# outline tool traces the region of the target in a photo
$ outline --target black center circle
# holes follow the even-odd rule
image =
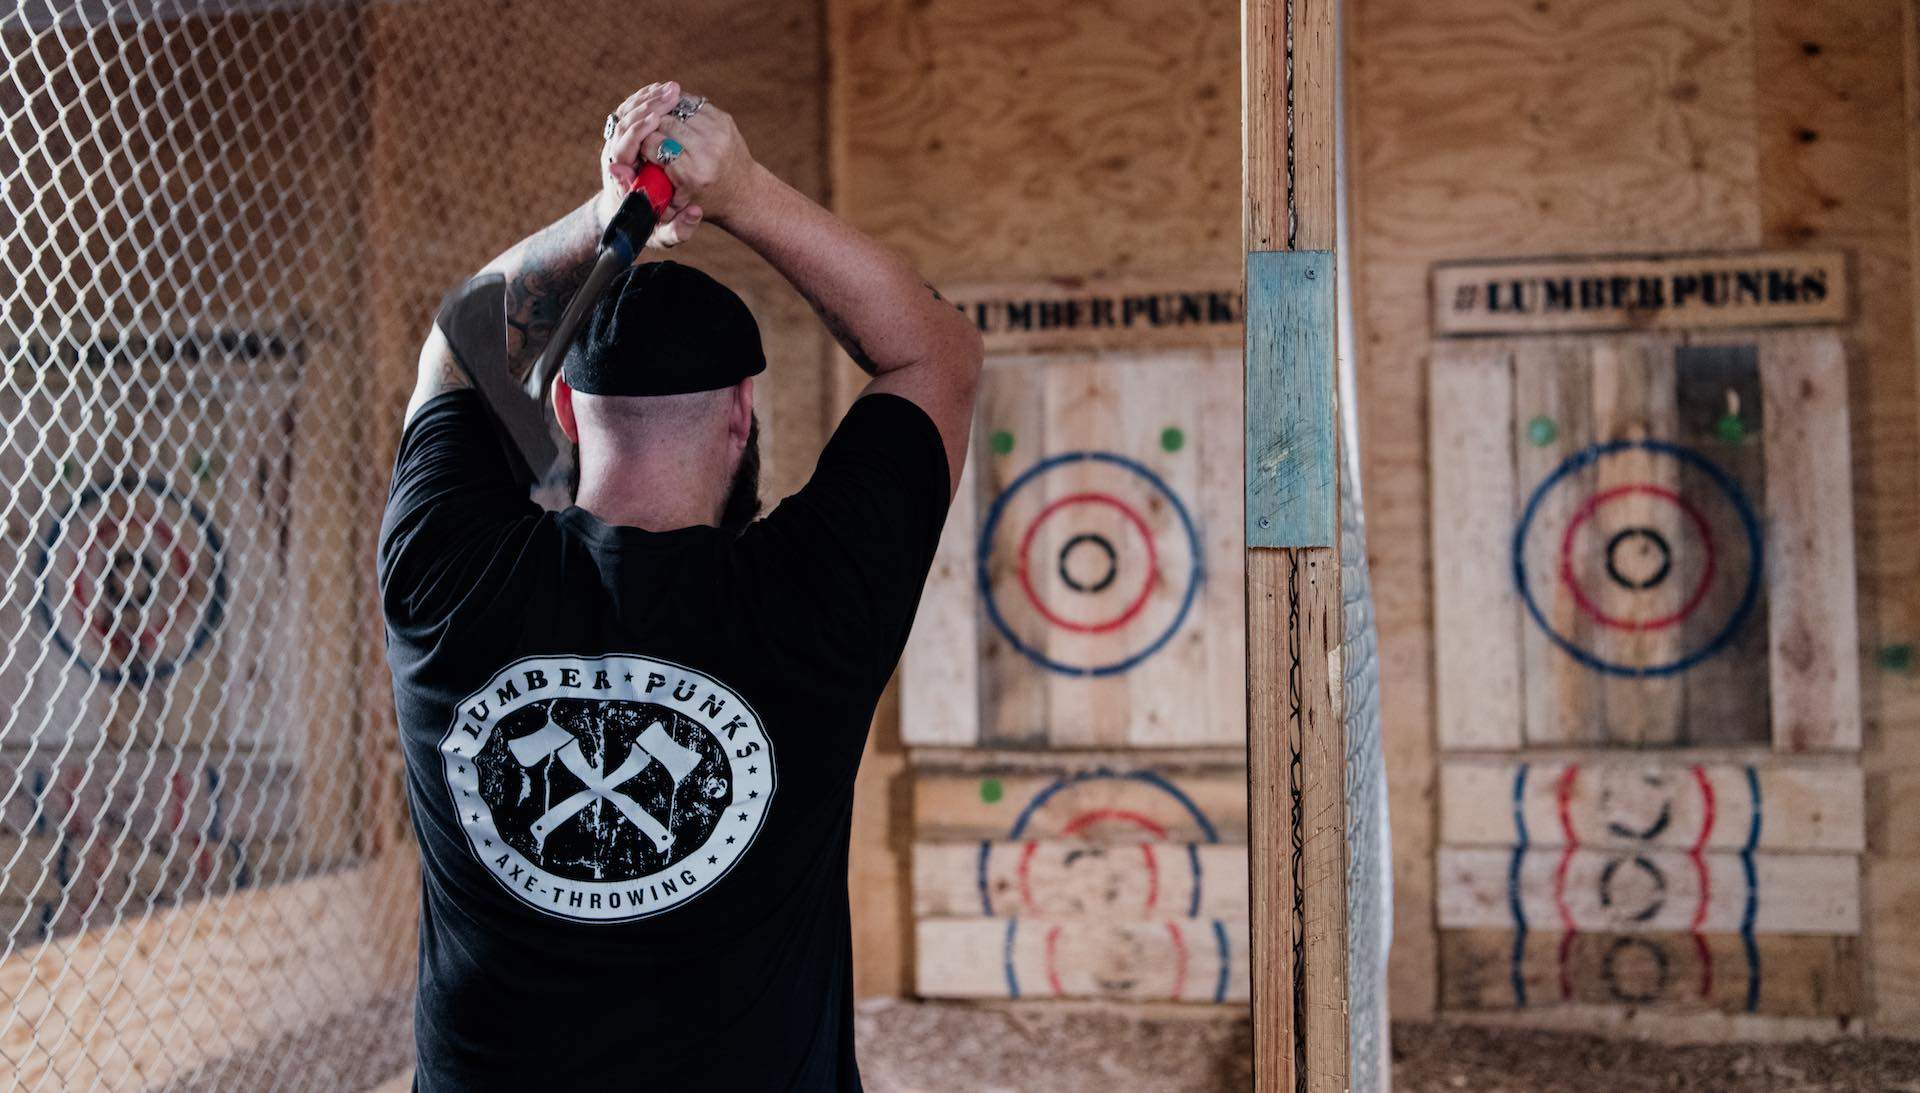
[[[1626,936],[1615,940],[1604,955],[1602,963],[1602,979],[1611,995],[1617,1000],[1635,1004],[1649,1004],[1665,995],[1670,982],[1670,962],[1664,948],[1649,939]],[[1638,990],[1622,982],[1621,958],[1630,951],[1644,954],[1645,960],[1632,962],[1636,967],[1628,967],[1636,983],[1652,982]]]
[[[1072,590],[1084,593],[1097,593],[1109,587],[1117,577],[1117,553],[1111,542],[1103,536],[1093,533],[1081,533],[1070,538],[1061,548],[1058,558],[1058,571],[1063,582]],[[1090,543],[1104,552],[1106,560],[1106,570],[1099,580],[1089,585],[1078,580],[1070,572],[1069,557],[1076,547],[1084,543]]]
[[[1605,563],[1608,576],[1617,584],[1630,590],[1639,591],[1656,587],[1665,580],[1672,568],[1672,550],[1666,539],[1655,529],[1644,527],[1630,527],[1615,533],[1608,541],[1605,551]],[[1658,568],[1649,576],[1636,581],[1621,570],[1618,559],[1621,547],[1636,539],[1650,544],[1659,557]]]

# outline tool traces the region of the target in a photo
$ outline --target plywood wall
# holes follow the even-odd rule
[[[1910,661],[1920,614],[1916,423],[1913,259],[1904,40],[1914,11],[1896,0],[1816,5],[1779,0],[1354,0],[1348,30],[1360,412],[1385,671],[1386,738],[1393,793],[1398,912],[1393,988],[1396,1013],[1429,1011],[1437,999],[1433,938],[1434,656],[1429,527],[1427,269],[1438,260],[1499,256],[1838,246],[1853,255],[1858,286],[1854,321],[1842,329],[1848,362],[1865,738],[1867,852],[1862,906],[1866,1011],[1891,1026],[1920,1023],[1920,859],[1912,792],[1920,762],[1920,694]]]
[[[435,0],[374,6],[368,19],[373,78],[370,310],[384,400],[398,409],[411,386],[417,347],[443,294],[497,253],[580,204],[594,192],[603,118],[632,90],[654,80],[673,79],[731,111],[756,157],[801,191],[822,199],[826,188],[823,17],[816,4],[797,0],[763,3],[729,0],[702,5],[696,22],[663,3]],[[756,385],[766,465],[763,493],[770,502],[804,482],[824,439],[824,335],[804,303],[768,265],[710,225],[672,257],[706,269],[741,293],[760,322],[770,367]]]

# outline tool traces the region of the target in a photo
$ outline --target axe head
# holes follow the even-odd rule
[[[667,732],[662,722],[656,721],[640,734],[635,744],[644,750],[667,769],[676,787],[699,763],[701,758],[698,752],[678,744]]]

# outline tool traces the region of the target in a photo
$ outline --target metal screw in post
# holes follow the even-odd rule
[[[1259,520],[1259,526],[1263,529],[1269,528],[1271,524],[1271,518],[1263,516]]]

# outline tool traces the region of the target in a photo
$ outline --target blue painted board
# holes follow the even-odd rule
[[[1333,253],[1325,251],[1259,251],[1248,253],[1246,315],[1246,542],[1249,547],[1334,547],[1337,528],[1334,271]]]

